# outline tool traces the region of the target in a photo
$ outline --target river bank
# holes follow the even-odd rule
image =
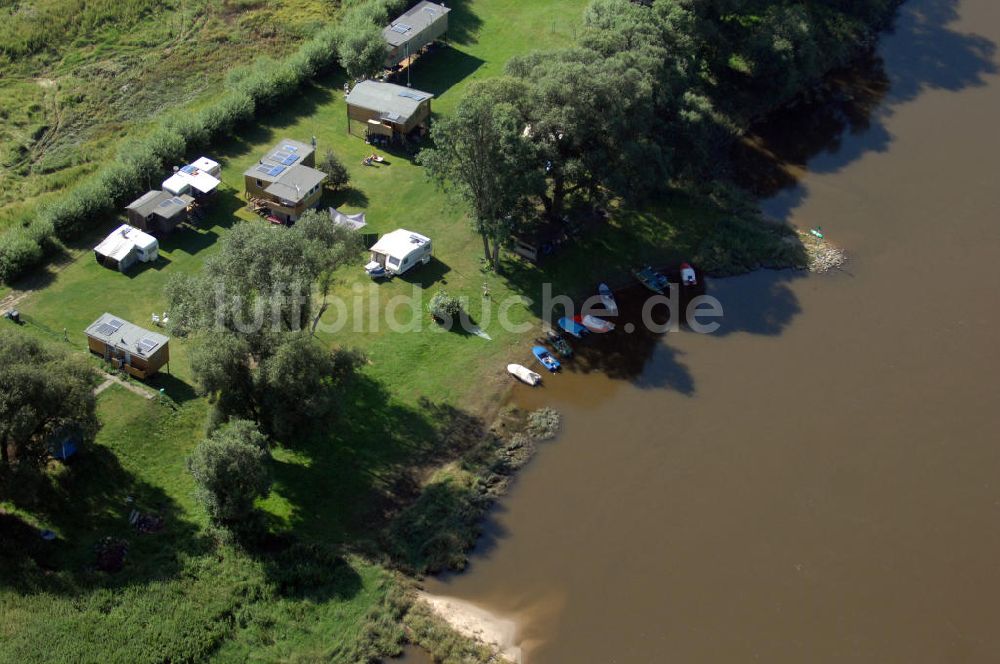
[[[995,476],[1000,464],[992,437],[998,388],[989,369],[1000,360],[994,341],[997,243],[995,221],[998,140],[991,118],[1000,106],[995,5],[979,0],[950,4],[913,0],[880,50],[889,89],[861,124],[853,122],[806,160],[803,182],[764,202],[765,212],[805,229],[818,227],[851,250],[850,268],[816,280],[791,272],[763,272],[712,282],[711,291],[727,309],[718,335],[675,334],[657,343],[639,371],[623,381],[600,373],[570,373],[545,393],[516,389],[519,406],[554,405],[565,414],[563,436],[530,465],[489,523],[497,539],[464,575],[428,581],[427,591],[461,599],[519,621],[527,661],[729,661],[992,662],[1000,651],[988,617],[997,582],[993,562],[1000,548],[994,522]],[[935,267],[961,264],[964,274],[960,288]],[[547,615],[532,610],[538,602],[560,607]],[[789,143],[811,138],[786,127]]]

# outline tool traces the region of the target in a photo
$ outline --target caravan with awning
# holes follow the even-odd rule
[[[366,272],[374,278],[384,276],[402,274],[416,265],[429,263],[432,255],[432,244],[429,238],[414,232],[403,229],[397,229],[380,238],[371,248],[370,261],[365,267]]]

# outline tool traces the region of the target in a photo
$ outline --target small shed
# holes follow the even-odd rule
[[[433,94],[395,84],[366,80],[356,85],[346,97],[348,121],[348,133],[352,133],[352,122],[364,123],[366,139],[373,134],[385,135],[394,139],[408,136],[414,132],[425,132],[429,127]]]
[[[156,238],[127,224],[118,227],[94,248],[96,261],[103,266],[123,272],[127,271],[135,262],[152,262],[158,258],[158,242]]]
[[[388,47],[386,66],[392,67],[408,59],[410,55],[418,54],[423,47],[437,40],[447,32],[449,7],[423,0],[393,21],[382,32]]]
[[[151,190],[125,207],[127,216],[131,225],[148,233],[165,235],[170,233],[180,224],[188,219],[188,208],[195,200],[187,194],[176,195],[168,191],[156,190]]]
[[[102,357],[116,367],[137,378],[144,379],[155,374],[160,368],[169,363],[169,338],[154,331],[147,330],[109,313],[104,313],[86,329],[85,333],[88,339],[88,347],[90,351]]]

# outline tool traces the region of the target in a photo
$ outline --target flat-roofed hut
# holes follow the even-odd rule
[[[169,339],[164,335],[142,328],[123,319],[106,312],[86,329],[89,350],[105,359],[116,367],[137,378],[144,379],[155,374],[160,368],[169,363]]]
[[[390,83],[367,80],[356,85],[346,97],[348,122],[348,133],[355,134],[352,125],[358,124],[362,129],[358,129],[368,140],[375,136],[384,136],[391,140],[408,137],[415,132],[424,133],[429,128],[431,113],[431,101],[434,95],[430,93]]]

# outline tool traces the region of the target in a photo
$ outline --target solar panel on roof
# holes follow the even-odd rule
[[[114,318],[109,321],[106,324],[110,325],[113,331],[116,332],[124,325],[124,321]]]
[[[264,174],[269,174],[270,171],[272,167],[268,165],[261,164],[256,167],[256,171],[257,171]]]
[[[192,174],[196,172],[198,168],[193,165],[186,165],[180,169],[180,171],[188,174]]]
[[[299,155],[292,154],[282,151],[276,151],[270,155],[270,159],[286,166],[294,163],[299,159]]]
[[[154,348],[158,345],[158,342],[148,338],[144,338],[139,341],[138,346],[140,353],[147,354]]]
[[[414,91],[409,90],[405,90],[401,92],[400,91],[399,96],[409,98],[418,101],[422,101],[426,99],[427,95]]]
[[[292,145],[288,144],[284,144],[281,149],[286,151],[293,152],[297,152],[298,148],[297,146]]]
[[[285,169],[286,171],[286,166],[282,165],[278,165],[271,167],[268,173],[269,176],[274,177],[281,174]]]
[[[392,31],[396,32],[400,34],[404,34],[412,30],[412,27],[408,25],[400,23],[398,23],[391,26]]]
[[[95,333],[102,336],[109,336],[114,333],[115,329],[106,323],[103,323],[95,329]]]
[[[157,206],[161,208],[171,206],[175,199],[171,198],[172,199],[167,199],[160,202]]]

